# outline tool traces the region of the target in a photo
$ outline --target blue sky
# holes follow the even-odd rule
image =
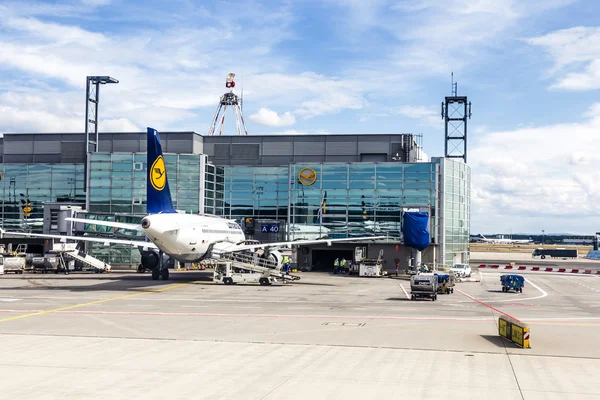
[[[600,229],[600,189],[598,129],[600,125],[600,21],[600,3],[589,0],[553,0],[520,2],[516,0],[449,0],[442,5],[434,0],[224,1],[171,1],[77,0],[48,2],[6,2],[0,5],[0,132],[32,132],[82,131],[84,118],[85,75],[112,75],[121,82],[101,90],[101,131],[143,130],[148,125],[160,130],[191,130],[207,134],[227,73],[235,71],[238,88],[244,87],[244,111],[250,134],[363,133],[422,133],[428,156],[443,156],[444,146],[440,104],[451,91],[450,72],[454,71],[459,95],[467,95],[473,104],[473,117],[469,122],[469,163],[473,169],[472,232],[567,232],[590,234]]]

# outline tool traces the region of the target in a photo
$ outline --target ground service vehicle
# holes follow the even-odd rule
[[[434,274],[437,276],[438,282],[437,293],[440,294],[448,294],[453,293],[455,282],[454,276],[449,274]]]
[[[437,300],[438,277],[431,273],[422,273],[417,275],[413,275],[410,282],[411,288],[411,300],[414,300],[420,297],[426,297],[430,298],[434,301]]]
[[[518,275],[514,275],[508,274],[510,275],[502,275],[500,278],[503,292],[507,292],[511,290],[516,290],[514,291],[522,293],[524,285],[524,277]]]
[[[451,270],[455,273],[457,277],[470,277],[471,275],[471,268],[469,264],[454,264]]]
[[[537,248],[532,251],[532,258],[540,257],[541,259],[545,259],[546,257],[553,258],[578,258],[578,249],[563,249],[565,248],[549,249]]]

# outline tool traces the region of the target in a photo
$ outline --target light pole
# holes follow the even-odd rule
[[[542,240],[542,244],[546,243],[545,242],[545,230],[542,230],[542,236],[543,234]]]
[[[89,210],[90,202],[89,186],[90,180],[90,165],[91,153],[98,152],[99,145],[98,128],[98,118],[99,96],[100,85],[118,83],[118,80],[109,76],[86,76],[86,116],[85,133],[85,148],[86,162],[84,171],[84,175],[86,196],[86,210]]]

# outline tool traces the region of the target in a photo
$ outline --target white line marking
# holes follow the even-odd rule
[[[13,302],[21,300],[22,299],[18,299],[4,298],[0,298],[0,302]]]
[[[514,297],[512,298],[500,300],[479,300],[488,303],[492,303],[513,302],[517,301],[519,302],[527,300],[532,300],[542,298],[548,296],[548,293],[532,282],[530,278],[526,278],[524,279],[528,282],[542,293],[540,296],[523,298],[518,295],[514,296],[513,292],[506,295],[513,295]],[[481,274],[483,278],[483,276],[485,274]]]
[[[399,285],[404,293],[407,299],[409,299],[410,298],[407,292],[401,283],[399,283]]]

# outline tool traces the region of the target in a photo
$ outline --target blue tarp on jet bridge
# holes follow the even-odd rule
[[[586,256],[586,258],[590,259],[599,260],[600,260],[600,250],[590,250]]]
[[[430,235],[428,228],[429,216],[427,212],[405,212],[403,216],[403,229],[404,245],[415,248],[420,251],[422,251],[430,245]]]

